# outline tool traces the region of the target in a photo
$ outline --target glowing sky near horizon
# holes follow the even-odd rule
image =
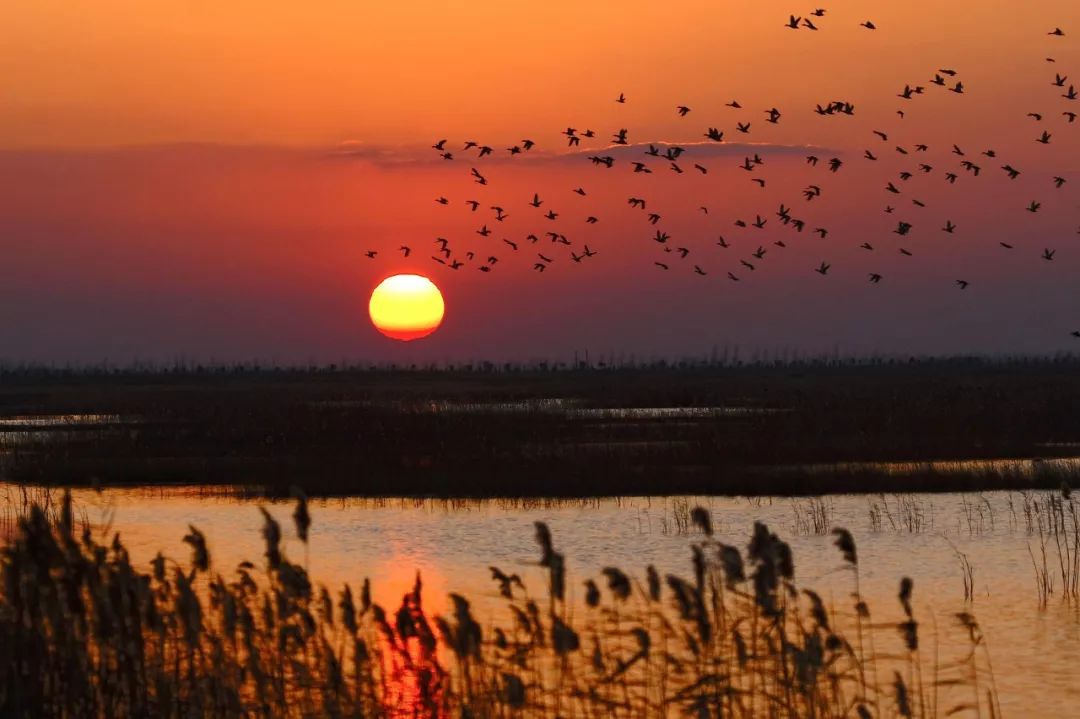
[[[785,30],[790,3],[672,2],[657,12],[655,3],[513,3],[479,0],[464,9],[444,2],[238,2],[204,6],[170,0],[148,5],[130,0],[13,0],[0,6],[0,74],[0,360],[48,362],[186,358],[309,361],[568,357],[575,351],[643,356],[703,353],[718,345],[752,351],[1041,352],[1076,349],[1067,331],[1080,328],[1080,122],[1070,125],[1059,114],[1070,106],[1050,84],[1056,71],[1080,83],[1080,8],[1074,2],[935,2],[829,3],[819,32]],[[730,142],[757,142],[768,161],[769,190],[758,194],[736,167],[750,147],[701,150],[710,175],[635,177],[565,155],[565,127],[594,127],[603,138],[627,126],[634,141],[698,142],[705,127],[720,126]],[[367,293],[381,276],[412,271],[432,275],[456,309],[425,343],[387,344],[366,322]],[[930,144],[934,177],[914,177],[897,204],[919,197],[929,205],[918,221],[913,258],[898,256],[882,180],[917,162],[892,154],[892,145]],[[532,270],[534,246],[513,255],[499,241],[549,229],[526,204],[535,191],[563,215],[575,250],[587,242],[599,255],[578,265],[563,251],[542,277]],[[735,285],[718,279],[756,248],[781,238],[773,212],[782,200],[831,230],[827,240],[798,238],[789,251],[771,250],[754,275]],[[445,136],[457,153],[468,138],[502,149],[528,136],[538,143],[535,156],[484,164],[493,184],[479,189],[467,175],[473,158],[442,163],[428,146]],[[651,228],[624,204],[635,193],[664,211],[664,227],[710,274],[659,271]],[[498,272],[452,271],[429,260],[435,236],[449,236],[460,253],[499,254]],[[944,67],[957,69],[969,91],[961,97],[938,91],[903,106],[896,92]],[[955,142],[973,156],[992,146],[1003,162],[982,158],[985,177],[947,187],[940,175],[957,164],[947,149]],[[849,174],[812,174],[801,147],[845,159]],[[857,104],[855,118],[819,118],[812,107],[838,98]],[[504,224],[461,208],[473,196],[508,210]],[[731,225],[759,213],[773,220],[761,235]],[[803,206],[800,191],[813,181],[826,187],[821,199]],[[859,159],[868,147],[883,156],[871,173]],[[775,106],[785,113],[779,126],[765,124],[763,110]],[[1000,174],[1004,160],[1025,170],[1015,183]],[[809,270],[826,259],[834,268],[825,282]],[[888,251],[871,257],[857,247],[865,240]],[[473,231],[485,221],[498,235],[481,240]],[[1055,135],[1047,148],[1033,142],[1043,128]],[[752,121],[751,135],[736,135],[735,120]],[[886,276],[871,292],[865,280],[871,270]],[[728,255],[714,245],[721,233],[734,244]],[[1045,186],[1057,174],[1069,181],[1059,192]],[[955,236],[937,231],[945,219],[958,223]],[[973,283],[963,294],[951,284],[961,275]],[[723,105],[736,97],[745,108],[741,116]],[[1053,263],[1039,259],[1044,247],[1057,248]],[[857,23],[870,17],[880,29],[864,32]],[[416,250],[407,261],[395,250],[404,243]],[[1044,203],[1038,215],[1022,209],[1034,199]],[[679,103],[694,108],[686,119],[673,113]],[[568,191],[587,186],[587,201]],[[887,145],[870,133],[888,129]],[[1066,38],[1045,35],[1059,25]]]

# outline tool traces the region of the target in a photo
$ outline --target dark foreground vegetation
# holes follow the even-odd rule
[[[1080,357],[1057,358],[819,361],[745,364],[727,361],[641,366],[518,367],[261,369],[249,367],[61,371],[7,368],[0,378],[0,478],[44,484],[254,484],[276,493],[298,483],[317,494],[522,496],[626,495],[635,493],[798,494],[1057,487],[1073,473],[1050,463],[942,472],[927,461],[990,458],[1038,459],[1080,454]],[[871,463],[916,462],[900,472]],[[53,426],[34,426],[41,417],[60,417]]]
[[[844,529],[832,530],[851,596],[835,607],[812,590],[796,587],[792,549],[758,522],[745,550],[716,541],[705,509],[691,512],[700,538],[690,545],[690,574],[660,576],[651,566],[640,579],[608,566],[598,578],[572,579],[546,525],[535,525],[544,589],[533,595],[519,577],[491,567],[493,583],[506,607],[492,625],[480,625],[467,598],[451,594],[447,613],[435,617],[425,609],[420,577],[396,611],[372,603],[367,580],[360,589],[316,587],[303,568],[281,552],[282,528],[266,513],[264,559],[219,571],[197,527],[183,538],[193,551],[189,562],[174,562],[158,554],[148,574],[133,565],[118,536],[103,544],[75,524],[69,493],[55,514],[33,506],[0,557],[0,715],[7,717],[455,717],[892,717],[1001,716],[988,647],[973,615],[957,612],[951,625],[928,632],[914,608],[912,581],[899,579],[896,606],[874,613],[859,593],[859,557],[852,536]],[[298,536],[305,542],[311,525],[303,498],[293,513]]]

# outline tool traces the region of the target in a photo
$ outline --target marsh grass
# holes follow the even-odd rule
[[[87,527],[78,531],[67,494],[54,515],[32,505],[0,558],[0,716],[165,717],[604,717],[877,717],[1000,716],[985,638],[971,613],[958,613],[952,631],[926,631],[917,616],[911,579],[899,581],[898,610],[873,613],[860,592],[859,559],[853,536],[845,529],[833,529],[839,564],[849,577],[849,595],[838,600],[798,585],[791,546],[759,522],[744,549],[717,541],[709,511],[691,507],[690,565],[687,574],[662,574],[651,566],[639,577],[609,565],[596,577],[573,578],[550,530],[541,522],[535,528],[543,587],[528,587],[520,576],[491,567],[493,586],[505,607],[493,624],[480,625],[466,596],[451,595],[448,613],[432,617],[425,608],[420,577],[395,611],[374,603],[366,579],[359,590],[319,586],[282,549],[283,528],[264,510],[264,555],[258,563],[243,562],[226,576],[219,572],[201,531],[191,526],[183,539],[192,554],[185,563],[157,555],[147,573],[134,566],[118,536],[101,544]],[[299,492],[293,525],[302,543],[315,528]]]
[[[494,496],[518,494],[572,497],[635,494],[815,495],[835,492],[956,491],[1053,488],[1080,473],[1080,466],[1030,460],[1075,455],[1080,437],[1080,357],[1001,360],[711,362],[593,365],[574,368],[468,365],[446,368],[153,368],[69,370],[0,367],[0,417],[105,417],[108,421],[55,427],[5,425],[4,470],[10,480],[65,486],[97,477],[103,485],[252,484],[284,496],[300,480],[311,495],[443,495]],[[990,467],[952,460],[1004,460]]]
[[[880,494],[875,497],[868,498],[868,510],[871,532],[878,533],[885,531],[900,532],[911,534],[919,534],[934,529],[934,502],[909,494]]]
[[[1028,548],[1033,567],[1040,607],[1046,607],[1050,598],[1059,588],[1063,600],[1069,602],[1080,602],[1080,509],[1069,485],[1064,482],[1058,492],[1026,493],[1022,494],[1022,507],[1027,532],[1037,543],[1034,549],[1029,541]]]
[[[832,527],[833,504],[828,497],[811,497],[809,498],[792,498],[791,503],[794,518],[793,529],[796,535],[826,535]]]

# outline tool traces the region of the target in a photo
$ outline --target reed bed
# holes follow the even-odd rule
[[[831,531],[849,586],[838,600],[797,585],[791,547],[761,522],[742,549],[715,539],[710,513],[699,507],[690,509],[689,572],[662,575],[651,566],[639,577],[609,566],[598,576],[572,579],[550,530],[541,522],[535,528],[543,587],[528,587],[519,575],[492,566],[493,589],[505,607],[494,624],[480,625],[466,596],[451,595],[449,613],[434,617],[426,610],[420,576],[395,610],[372,603],[369,583],[332,589],[315,584],[303,565],[283,554],[281,525],[264,511],[264,556],[257,562],[243,562],[227,575],[218,571],[202,533],[193,526],[183,539],[192,553],[183,563],[158,555],[147,572],[134,565],[118,536],[99,541],[88,527],[77,528],[69,494],[64,494],[57,514],[32,506],[0,557],[0,716],[65,717],[464,717],[874,717],[1001,716],[987,646],[976,619],[967,611],[956,613],[954,626],[939,630],[917,617],[912,580],[901,578],[894,608],[873,613],[859,591],[859,557],[853,536],[845,528]],[[305,497],[298,495],[293,529],[305,544],[312,527]]]
[[[66,486],[97,478],[102,485],[253,484],[283,495],[299,481],[313,494],[337,495],[602,496],[631,493],[813,495],[838,492],[953,491],[1054,488],[1065,478],[1076,485],[1080,464],[1032,466],[1031,459],[1079,455],[1080,356],[1038,360],[800,361],[746,363],[739,361],[598,365],[569,368],[469,365],[446,368],[143,368],[75,371],[0,367],[3,468],[9,480]],[[18,425],[18,418],[78,418],[52,426]],[[974,459],[1012,461],[989,468],[949,464]]]

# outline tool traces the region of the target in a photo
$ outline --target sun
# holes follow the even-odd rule
[[[427,277],[414,274],[399,274],[386,278],[373,290],[369,303],[369,312],[372,323],[384,336],[401,341],[415,340],[429,335],[439,327],[444,316],[445,308],[442,295],[438,287]]]

